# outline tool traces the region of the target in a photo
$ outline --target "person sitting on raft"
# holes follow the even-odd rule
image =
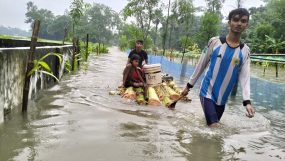
[[[130,53],[128,57],[127,65],[130,65],[130,60],[131,62],[130,58],[133,57],[131,56],[135,54],[139,56],[139,62],[138,66],[141,68],[143,68],[143,61],[146,64],[148,64],[148,56],[146,52],[147,51],[145,51],[142,49],[143,45],[143,41],[141,40],[137,40],[135,43],[135,49],[133,49]]]
[[[143,78],[141,70],[139,66],[140,57],[136,54],[133,54],[130,59],[130,65],[127,65],[124,70],[123,75],[123,86],[126,87],[126,88],[131,86],[136,88],[141,87],[145,87],[146,85],[146,84]]]

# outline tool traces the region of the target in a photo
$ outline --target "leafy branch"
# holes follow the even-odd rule
[[[59,60],[60,65],[62,62],[62,55],[58,53],[48,53],[38,60],[33,60],[33,65],[34,65],[32,69],[29,71],[28,76],[30,76],[36,72],[37,71],[41,72],[42,73],[50,76],[56,79],[56,81],[59,81],[59,79],[53,74],[49,65],[44,61],[47,57],[52,56],[56,56]]]

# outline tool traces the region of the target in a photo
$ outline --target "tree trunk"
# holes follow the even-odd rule
[[[165,54],[165,47],[167,34],[168,30],[169,16],[170,8],[171,0],[169,0],[168,11],[167,19],[166,24],[165,32],[163,38],[163,57]]]
[[[171,39],[172,41],[172,33],[174,26],[175,25],[171,24],[170,33],[169,34],[169,38],[168,47],[169,49],[172,48],[171,41],[172,43]]]
[[[158,23],[159,20],[157,18],[156,23],[155,32],[156,34],[155,33],[154,43],[155,47],[156,45],[157,37],[157,33],[158,27],[159,21]]]
[[[182,64],[186,50],[187,42],[188,44],[188,39],[189,35],[187,33],[186,40],[186,41],[184,45],[183,54],[181,62]]]

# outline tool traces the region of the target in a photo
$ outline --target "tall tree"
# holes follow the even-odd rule
[[[90,35],[90,39],[96,42],[106,44],[104,43],[109,43],[112,39],[115,31],[117,30],[119,25],[120,25],[121,21],[118,14],[109,7],[105,5],[96,3],[93,3],[93,4],[89,6],[85,13],[87,13],[82,17],[81,21],[83,25],[80,25],[78,29],[78,33],[82,33],[81,37],[85,37],[84,31],[89,33]]]
[[[189,35],[190,37],[191,25],[189,24],[193,23],[194,19],[194,15],[195,9],[192,0],[179,0],[178,3],[178,8],[179,20],[182,25],[183,25],[184,29],[184,34],[186,35],[186,39],[184,45],[182,46],[183,48],[183,53],[185,53],[187,46],[189,40],[190,42]]]
[[[136,19],[136,23],[138,27],[142,30],[143,34],[142,40],[146,40],[148,36],[150,31],[151,25],[154,19],[156,19],[156,18],[155,14],[158,9],[159,11],[158,3],[159,5],[159,0],[127,0],[129,1],[128,3],[123,10],[124,18],[126,19],[129,17],[133,17]]]
[[[71,31],[72,27],[72,20],[70,16],[68,15],[58,15],[60,16],[56,16],[53,22],[49,24],[48,24],[47,28],[48,32],[52,37],[54,39],[58,40],[62,40],[64,36],[65,32],[65,28],[67,31]]]
[[[47,38],[48,39],[52,37],[49,33],[48,30],[48,25],[52,23],[54,23],[53,22],[55,18],[54,14],[50,11],[45,9],[38,9],[38,7],[31,1],[27,3],[27,7],[26,18],[25,23],[29,23],[32,25],[35,20],[37,19],[41,21],[41,23],[39,33],[39,37],[43,38]]]
[[[167,18],[166,19],[165,30],[163,36],[163,42],[162,46],[163,50],[163,55],[165,55],[165,48],[167,35],[168,31],[169,20],[170,6],[171,8],[170,4],[171,6],[171,0],[169,0],[168,7]]]
[[[222,7],[222,4],[226,1],[224,0],[206,0],[207,7],[210,12],[217,13],[220,15],[221,13],[220,11]]]
[[[236,0],[236,4],[237,8],[242,8],[243,6],[244,0]]]
[[[204,46],[205,44],[206,46],[207,42],[211,37],[216,36],[219,34],[220,23],[220,19],[218,15],[208,11],[206,12],[205,12],[201,19],[201,23],[199,37],[200,37],[199,40],[200,45]]]
[[[75,35],[75,29],[76,25],[78,25],[80,19],[83,14],[84,5],[83,0],[73,0],[72,4],[71,2],[70,11],[70,15],[72,18],[73,22],[72,29],[72,34],[74,38]]]

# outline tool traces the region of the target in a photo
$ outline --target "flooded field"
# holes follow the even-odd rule
[[[15,160],[68,161],[90,160],[99,161],[218,161],[222,160],[229,161],[234,160],[257,161],[278,161],[285,160],[285,85],[281,81],[273,83],[257,77],[252,77],[252,95],[254,106],[257,112],[255,117],[251,119],[246,117],[240,93],[235,97],[231,98],[227,106],[219,128],[211,129],[206,126],[198,95],[198,83],[194,90],[189,93],[192,103],[178,103],[177,108],[173,111],[163,107],[138,106],[133,102],[126,102],[118,96],[110,96],[109,91],[114,89],[121,84],[122,72],[127,60],[126,54],[113,47],[110,54],[99,56],[91,56],[89,62],[88,69],[77,74],[64,77],[60,83],[52,88],[41,93],[35,101],[30,103],[29,112],[26,116],[16,111],[7,117],[5,122],[0,127],[0,161]],[[175,77],[176,82],[182,87],[187,83],[189,73],[185,77],[181,77],[176,73],[180,66],[175,64],[175,71],[170,71],[163,63],[163,68]],[[194,69],[189,67],[190,72]]]

